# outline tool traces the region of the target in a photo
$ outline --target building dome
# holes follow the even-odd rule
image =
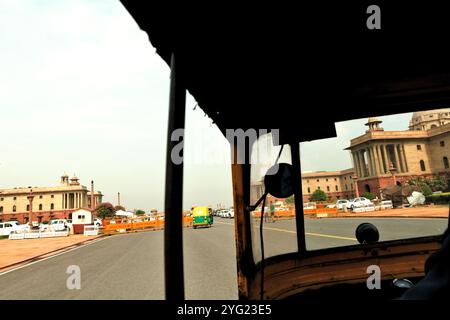
[[[79,180],[77,176],[74,174],[72,178],[70,180],[70,185],[79,185],[78,179]]]
[[[438,109],[425,111],[414,112],[411,119],[409,129],[412,130],[428,130],[450,123],[450,108],[446,108],[442,109]]]
[[[369,128],[366,132],[366,133],[376,131],[384,131],[384,129],[379,125],[383,122],[382,121],[375,117],[370,117],[369,119],[368,117],[368,121],[365,125],[369,127]]]

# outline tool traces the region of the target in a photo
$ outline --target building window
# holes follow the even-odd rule
[[[1,206],[0,209],[0,213],[3,213],[3,206]]]
[[[319,185],[317,188],[317,190],[320,190],[321,189]]]
[[[39,204],[39,209],[41,212],[42,208],[42,204]]]
[[[425,164],[423,160],[420,160],[420,165],[421,171],[426,171],[426,169]]]
[[[13,212],[16,212],[16,205],[14,205],[12,209]]]
[[[309,183],[309,180],[306,180],[307,183]]]
[[[346,180],[346,177],[344,177],[344,180]]]
[[[440,141],[440,146],[443,147],[445,146],[445,141]]]
[[[51,198],[54,198],[54,195],[51,195]]]
[[[334,181],[337,181],[336,177],[335,179],[334,177]]]
[[[328,182],[328,178],[326,178],[326,182]]]
[[[447,157],[443,157],[444,168],[447,169],[449,169],[449,161]]]
[[[26,208],[27,213],[30,209],[30,207],[29,203],[26,207]]]
[[[345,189],[347,192],[348,188],[348,187],[345,183]]]
[[[0,198],[0,201],[4,201],[4,198]]]
[[[338,186],[336,184],[335,189],[337,192],[338,190]]]
[[[54,210],[54,204],[52,202],[50,208],[52,210]]]
[[[42,199],[44,197],[41,195],[40,194],[39,199]]]
[[[13,200],[16,200],[16,197],[13,197]]]
[[[310,187],[307,188],[308,194],[311,193],[310,188]]]
[[[330,191],[330,187],[328,185],[327,187],[327,191],[329,192]]]
[[[417,150],[421,150],[421,145],[417,145]]]
[[[319,182],[319,179],[317,179],[316,182]]]

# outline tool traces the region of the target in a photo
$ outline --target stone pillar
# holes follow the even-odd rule
[[[354,167],[355,173],[357,176],[360,176],[359,165],[359,160],[358,155],[356,151],[352,151],[352,158],[354,163]]]
[[[370,154],[372,169],[372,176],[377,176],[377,171],[375,159],[374,149],[372,145],[370,147],[369,145]]]
[[[381,175],[382,173],[381,168],[380,170],[379,158],[378,154],[377,145],[375,145],[371,148],[373,148],[374,157],[376,172],[377,170],[377,175]]]
[[[352,154],[353,154],[354,161],[355,165],[355,174],[359,177],[361,177],[361,170],[360,166],[358,153],[354,151]]]
[[[408,172],[409,171],[408,169],[406,157],[404,147],[404,145],[402,144],[399,145],[400,151],[400,157],[402,160],[404,172]]]
[[[376,150],[378,158],[379,171],[381,175],[385,173],[383,162],[382,156],[381,149],[380,145],[376,145]]]
[[[384,159],[385,163],[386,173],[389,172],[389,168],[390,164],[389,157],[387,149],[387,145],[385,144],[383,144]]]
[[[395,159],[395,163],[397,171],[398,172],[402,172],[400,162],[399,156],[397,148],[397,144],[394,144],[393,146]]]
[[[369,177],[372,176],[372,169],[371,162],[370,149],[368,148],[365,149],[365,154],[366,154],[365,158],[367,162],[368,174]]]
[[[360,165],[361,175],[360,177],[365,177],[366,175],[366,169],[364,161],[364,155],[362,150],[359,150],[358,152],[359,158],[360,162],[359,160]]]

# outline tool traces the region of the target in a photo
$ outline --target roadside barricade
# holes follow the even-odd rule
[[[98,226],[94,225],[85,225],[83,234],[86,236],[97,236],[99,232],[99,230]]]
[[[64,237],[69,235],[69,231],[67,230],[65,231],[47,231],[41,232],[37,231],[35,232],[17,233],[13,233],[9,235],[9,239],[12,240],[33,239],[41,238],[60,237]]]

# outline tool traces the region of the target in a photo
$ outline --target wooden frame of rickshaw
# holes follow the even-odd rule
[[[358,245],[310,251],[306,250],[302,197],[299,141],[286,137],[291,149],[291,158],[295,176],[294,187],[298,252],[270,257],[264,261],[264,288],[263,299],[282,299],[302,292],[308,289],[317,289],[338,284],[364,283],[368,279],[367,266],[374,264],[380,266],[382,280],[407,277],[419,277],[424,275],[424,262],[429,255],[439,249],[442,236],[424,237],[383,242],[372,245]],[[166,299],[176,301],[184,299],[182,212],[183,164],[174,164],[171,160],[171,150],[177,142],[171,140],[171,133],[176,129],[184,127],[186,89],[176,76],[178,68],[176,62],[176,54],[172,53],[171,62],[171,77],[166,165],[165,210],[166,214],[164,234],[165,268],[165,283]],[[260,278],[262,267],[261,262],[256,263],[253,257],[250,210],[252,205],[250,201],[250,177],[251,165],[246,159],[251,149],[250,142],[247,142],[244,159],[238,159],[239,153],[235,144],[230,144],[233,157],[231,164],[235,230],[238,293],[241,300],[259,299],[261,286]]]
[[[264,299],[282,299],[309,289],[317,289],[327,286],[346,283],[365,283],[368,277],[367,266],[376,264],[380,266],[382,279],[424,276],[424,262],[429,255],[440,248],[441,236],[424,237],[401,240],[388,241],[372,245],[357,245],[309,251],[305,248],[304,220],[302,206],[302,199],[300,182],[295,188],[295,199],[298,252],[270,257],[264,261]],[[235,233],[237,261],[239,300],[260,299],[261,277],[261,262],[255,263],[253,256],[250,226],[251,222],[250,215],[250,164],[239,164],[235,161],[232,165],[233,200],[235,209]],[[300,157],[297,143],[291,144],[292,156],[292,161],[297,177],[296,181],[301,181],[299,162]]]

